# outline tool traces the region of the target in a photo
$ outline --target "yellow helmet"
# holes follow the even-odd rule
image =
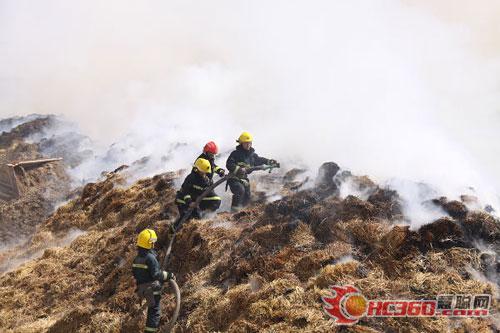
[[[195,162],[194,167],[199,171],[205,174],[207,173],[211,173],[211,165],[209,161],[205,159],[201,158],[198,158]]]
[[[253,136],[248,132],[243,132],[239,137],[237,141],[238,142],[240,143],[251,142],[253,141]]]
[[[147,249],[152,249],[154,246],[154,244],[157,240],[157,236],[154,230],[150,229],[144,229],[144,230],[140,232],[138,237],[137,240],[137,246]]]

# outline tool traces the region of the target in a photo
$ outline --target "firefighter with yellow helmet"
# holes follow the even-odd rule
[[[160,305],[162,284],[171,279],[175,279],[173,274],[162,270],[157,259],[157,255],[153,248],[157,238],[155,231],[151,229],[145,229],[139,233],[137,240],[137,246],[138,252],[133,262],[132,269],[133,275],[136,281],[137,286],[136,291],[141,300],[146,299],[148,307],[145,332],[157,332],[159,327],[161,314]]]
[[[278,161],[258,156],[252,146],[253,140],[253,136],[247,132],[243,132],[236,141],[239,143],[235,150],[231,153],[226,162],[226,166],[229,171],[237,176],[237,179],[232,178],[227,181],[233,195],[231,206],[232,210],[236,210],[247,205],[250,201],[250,182],[246,172],[248,168],[265,164],[270,165],[278,165]]]
[[[175,201],[179,210],[179,214],[183,216],[190,206],[194,205],[199,196],[204,192],[206,188],[212,185],[212,179],[208,176],[212,174],[211,162],[203,158],[198,158],[195,162],[192,171],[185,179],[180,189],[177,193]],[[203,211],[215,211],[221,206],[221,198],[213,191],[212,191],[202,199],[198,207],[195,208],[189,218],[200,218]]]

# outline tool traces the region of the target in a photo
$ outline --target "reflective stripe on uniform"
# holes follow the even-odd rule
[[[221,198],[218,196],[213,196],[211,197],[206,197],[202,199],[202,201],[205,200],[215,200],[213,201],[219,200],[220,202]]]
[[[180,199],[176,199],[176,202],[184,204],[187,203],[185,201]]]
[[[135,268],[148,269],[148,266],[143,264],[134,264],[131,266]]]
[[[199,190],[203,190],[205,188],[197,185],[193,185],[192,187]]]
[[[161,295],[161,291],[155,291],[154,290],[153,295]]]
[[[190,196],[192,195],[186,195],[186,197],[185,195],[183,199],[186,200],[192,197]]]
[[[157,330],[157,328],[147,327],[145,327],[145,331],[148,332],[156,332]]]
[[[243,162],[239,162],[237,165],[241,167],[247,168],[251,167],[250,164],[245,163]]]

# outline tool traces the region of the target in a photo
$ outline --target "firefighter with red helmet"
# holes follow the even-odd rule
[[[198,156],[198,158],[200,158],[205,159],[209,161],[211,165],[211,172],[206,175],[212,180],[213,178],[213,174],[216,173],[222,178],[225,174],[225,170],[217,165],[215,163],[215,157],[218,153],[218,147],[215,142],[211,141],[205,145],[203,149],[203,153]]]

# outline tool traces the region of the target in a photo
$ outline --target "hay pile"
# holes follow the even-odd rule
[[[80,197],[61,207],[39,228],[27,246],[16,248],[19,254],[35,252],[50,240],[63,238],[76,228],[85,232],[68,246],[46,249],[40,258],[2,276],[0,284],[0,297],[2,305],[0,309],[0,327],[2,331],[23,332],[71,332],[75,331],[88,332],[105,332],[118,331],[118,327],[124,331],[135,332],[142,317],[136,314],[138,308],[133,291],[134,287],[130,274],[130,262],[135,254],[135,245],[133,240],[138,231],[150,225],[163,205],[164,200],[171,201],[174,195],[173,182],[175,174],[164,175],[138,182],[128,189],[120,187],[126,182],[119,174],[111,174],[102,182],[85,186]]]
[[[183,297],[181,313],[175,332],[337,332],[487,332],[494,329],[492,319],[475,319],[459,320],[414,318],[408,319],[364,319],[352,327],[338,327],[323,313],[321,299],[331,284],[352,284],[361,289],[366,298],[405,299],[433,298],[442,293],[497,294],[495,283],[474,278],[475,274],[486,273],[497,260],[490,260],[487,268],[479,250],[474,248],[473,241],[478,236],[485,245],[499,246],[498,222],[485,212],[471,212],[440,220],[416,231],[394,224],[403,217],[396,192],[380,188],[366,178],[358,177],[360,187],[369,184],[371,193],[366,201],[351,195],[343,199],[336,196],[336,182],[320,183],[310,189],[290,192],[290,185],[284,188],[284,198],[270,203],[258,203],[236,214],[222,213],[206,219],[190,222],[179,232],[174,247],[170,269],[176,273]],[[85,232],[67,246],[47,249],[40,258],[0,277],[0,332],[139,332],[144,323],[144,314],[137,303],[131,271],[137,233],[147,226],[158,230],[160,239],[157,249],[163,254],[168,237],[168,225],[176,216],[173,200],[175,193],[174,182],[178,174],[168,173],[141,180],[127,188],[125,171],[109,174],[101,182],[86,184],[78,198],[61,207],[41,225],[29,243],[18,249],[19,253],[35,251],[50,239],[62,239],[76,228]],[[169,295],[163,298],[163,319],[167,321],[173,302]],[[168,220],[158,220],[165,204],[171,215]],[[498,312],[499,306],[495,300],[494,307]]]

